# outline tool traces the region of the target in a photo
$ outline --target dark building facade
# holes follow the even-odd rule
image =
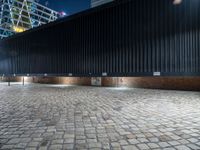
[[[200,12],[200,1],[194,0],[185,0],[179,5],[173,5],[173,1],[169,0],[118,0],[108,4],[94,8],[86,11],[31,30],[0,41],[0,74],[9,75],[21,75],[62,76],[92,77],[99,76],[121,77],[130,76],[196,76],[200,75],[200,20],[199,16]]]

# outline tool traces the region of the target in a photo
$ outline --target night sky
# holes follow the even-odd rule
[[[44,5],[47,3],[48,3],[48,7],[55,10],[59,12],[63,11],[67,13],[69,15],[76,13],[89,8],[90,6],[90,0],[39,0],[39,4],[40,3]]]

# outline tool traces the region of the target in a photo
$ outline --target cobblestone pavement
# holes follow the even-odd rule
[[[145,150],[150,149],[157,150],[161,149],[166,150],[187,150],[191,149],[200,150],[200,92],[194,92],[169,91],[159,90],[137,89],[98,88],[92,87],[67,86],[36,85],[28,85],[24,86],[18,85],[12,85],[9,87],[0,83],[0,149],[22,149],[33,150],[37,149],[41,150],[78,149],[91,149],[136,150]]]

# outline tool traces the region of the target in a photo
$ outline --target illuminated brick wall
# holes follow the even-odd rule
[[[102,77],[101,80],[101,86],[108,87],[126,87],[145,88],[157,89],[178,90],[187,90],[200,91],[200,77]],[[88,86],[92,85],[92,78],[88,77],[25,77],[25,82],[39,83],[46,84],[57,84],[76,85],[83,85]],[[22,78],[20,77],[13,77],[9,79],[12,82],[22,82]],[[8,81],[8,78],[2,78],[4,79],[0,81],[4,81],[4,82]]]

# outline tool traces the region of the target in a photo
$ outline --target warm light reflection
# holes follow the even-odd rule
[[[21,33],[19,32],[24,32],[26,29],[22,27],[13,26],[13,30],[16,32]]]
[[[55,88],[63,88],[70,87],[74,87],[76,85],[70,85],[56,84],[48,84],[45,86]]]
[[[124,85],[124,87],[122,86],[118,87],[110,87],[106,89],[114,90],[125,91],[123,90],[127,91],[125,90],[130,90],[134,88],[125,87]]]
[[[24,77],[24,82],[28,82],[29,81],[29,77]]]

